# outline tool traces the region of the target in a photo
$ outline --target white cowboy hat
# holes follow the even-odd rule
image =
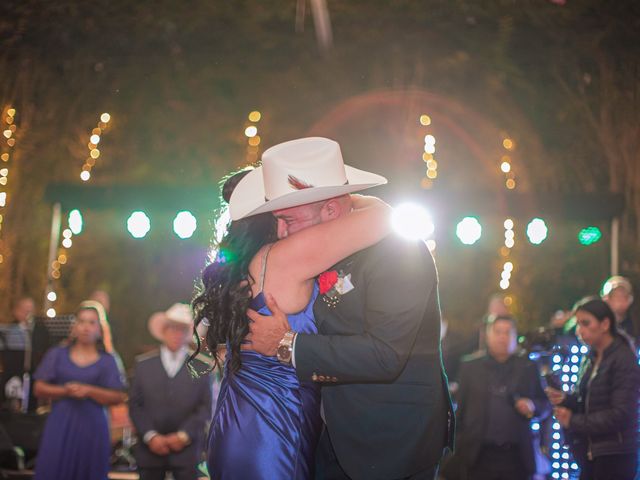
[[[266,150],[262,156],[262,165],[248,173],[236,186],[230,198],[229,207],[231,219],[236,220],[258,214],[302,205],[328,199],[386,183],[386,179],[379,175],[354,168],[344,164],[339,144],[332,140],[320,137],[312,137],[293,140],[276,145]]]
[[[165,326],[169,323],[173,323],[191,327],[193,326],[193,317],[189,305],[181,303],[176,303],[170,307],[167,311],[154,313],[150,318],[148,322],[148,327],[149,331],[153,337],[162,342],[163,340],[163,333]]]

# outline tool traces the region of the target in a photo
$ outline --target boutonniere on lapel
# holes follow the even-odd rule
[[[334,308],[339,302],[342,296],[355,288],[351,281],[351,274],[346,274],[342,271],[331,270],[321,273],[318,278],[319,293],[327,305]]]

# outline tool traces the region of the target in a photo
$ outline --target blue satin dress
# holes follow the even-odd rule
[[[242,366],[238,372],[231,374],[226,367],[210,432],[208,447],[208,467],[211,480],[304,480],[313,478],[316,446],[321,432],[320,401],[319,386],[311,382],[299,382],[293,367],[283,365],[274,357],[267,357],[251,351],[241,351]],[[313,304],[318,294],[318,287],[314,286],[312,298],[303,312],[287,316],[290,326],[295,332],[315,334],[317,330],[313,315]],[[253,299],[252,308],[262,314],[269,314],[263,294],[261,293]]]

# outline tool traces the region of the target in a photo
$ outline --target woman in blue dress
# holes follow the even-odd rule
[[[87,301],[80,304],[68,345],[55,347],[49,350],[34,375],[35,381],[34,390],[36,398],[53,400],[52,410],[45,425],[36,462],[35,478],[45,480],[105,480],[108,475],[110,451],[110,437],[105,406],[121,403],[125,400],[124,383],[114,356],[105,352],[102,341],[103,333],[99,316],[101,310],[95,302]]]
[[[390,209],[384,202],[372,197],[352,196],[354,211],[335,220],[313,226],[278,240],[276,219],[271,213],[260,214],[229,223],[227,232],[218,245],[217,258],[203,273],[203,288],[193,302],[197,323],[203,322],[209,325],[205,340],[217,363],[220,352],[226,351],[223,380],[209,436],[208,463],[210,478],[217,480],[302,480],[314,478],[315,450],[322,426],[319,389],[316,383],[299,381],[292,366],[280,363],[276,357],[267,357],[241,347],[248,332],[247,307],[267,314],[265,292],[272,294],[280,307],[287,312],[292,331],[317,334],[312,306],[319,292],[315,278],[340,260],[381,240],[390,230]],[[233,190],[246,171],[229,178],[223,187],[223,199],[228,203]]]

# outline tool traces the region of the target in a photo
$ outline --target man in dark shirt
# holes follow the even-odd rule
[[[445,468],[444,474],[446,478],[460,478],[484,480],[527,480],[536,472],[534,450],[530,422],[535,416],[539,419],[547,416],[550,408],[541,386],[537,368],[528,358],[516,355],[517,335],[514,319],[508,316],[489,317],[486,329],[487,352],[479,352],[464,359],[460,368],[457,420],[458,424],[457,452],[451,464],[462,471],[452,472],[453,468]]]

